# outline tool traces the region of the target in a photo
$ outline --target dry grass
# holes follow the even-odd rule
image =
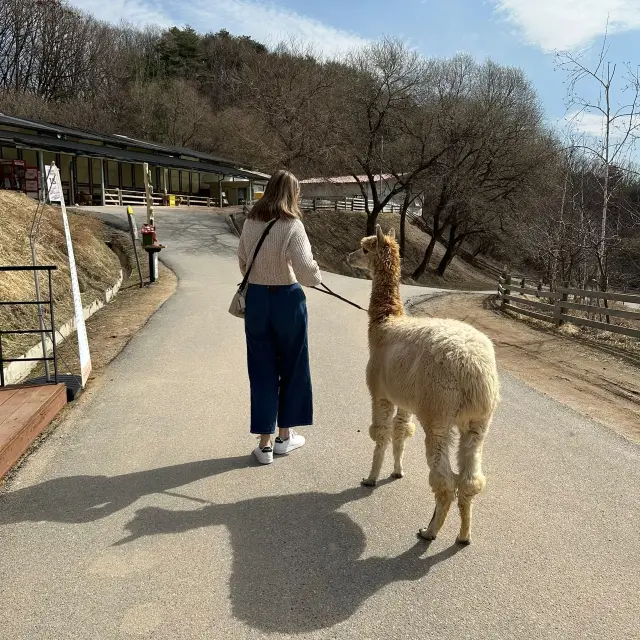
[[[115,282],[121,267],[118,258],[104,243],[105,233],[103,223],[89,216],[69,211],[69,220],[74,249],[79,285],[84,304],[89,303]],[[53,284],[56,320],[57,327],[69,320],[73,314],[73,303],[65,238],[61,214],[59,208],[44,206],[37,246],[37,257],[39,265],[55,265],[59,268],[53,273]],[[0,190],[0,264],[6,266],[31,265],[29,237],[32,222],[38,202],[22,194]],[[33,271],[19,272],[0,272],[0,301],[36,299]],[[0,306],[0,328],[5,329],[33,329],[38,327],[36,307],[32,306]],[[39,337],[31,335],[15,336],[7,335],[2,340],[5,357],[14,357],[22,354],[27,349],[37,343]],[[44,298],[48,295],[46,274],[40,274],[41,293]],[[48,312],[45,321],[49,323]]]

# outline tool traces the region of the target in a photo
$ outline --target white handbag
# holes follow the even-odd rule
[[[251,261],[243,279],[232,299],[229,309],[229,313],[234,316],[240,318],[244,318],[246,306],[246,289],[251,269],[258,253],[264,241],[277,220],[278,219],[274,219],[266,227],[256,247]]]

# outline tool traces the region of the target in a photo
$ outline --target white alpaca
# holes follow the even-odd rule
[[[349,264],[371,271],[373,278],[369,315],[369,339],[370,357],[367,369],[367,381],[372,400],[372,423],[369,436],[376,442],[371,473],[362,483],[373,487],[379,477],[387,445],[393,440],[394,477],[402,477],[404,473],[402,465],[406,437],[414,435],[415,427],[409,420],[414,413],[424,429],[427,461],[430,469],[429,481],[436,498],[436,507],[429,526],[419,534],[430,541],[435,538],[457,493],[461,522],[458,543],[469,544],[473,498],[486,486],[481,467],[483,442],[499,399],[499,384],[493,346],[489,338],[468,324],[448,319],[413,319],[406,316],[400,296],[400,260],[394,230],[386,237],[378,226],[375,235],[362,240],[361,248],[349,256]],[[450,451],[455,438],[456,426],[460,434],[458,453],[458,475],[453,472],[450,462]]]

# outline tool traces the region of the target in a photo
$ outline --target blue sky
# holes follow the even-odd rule
[[[271,44],[290,35],[310,43],[328,55],[334,55],[385,35],[401,38],[426,56],[451,56],[458,52],[467,52],[480,59],[490,57],[498,62],[522,67],[536,87],[550,123],[561,121],[565,114],[563,72],[555,70],[555,50],[583,51],[601,40],[609,18],[610,57],[622,62],[630,61],[640,65],[640,0],[395,0],[221,0],[71,0],[72,4],[110,22],[128,21],[138,25],[157,24],[163,27],[188,24],[203,32],[226,28],[234,34],[245,34]],[[593,128],[593,122],[584,122],[585,131]]]

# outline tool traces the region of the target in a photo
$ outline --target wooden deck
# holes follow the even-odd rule
[[[39,434],[47,427],[67,402],[66,389],[64,383],[56,385],[28,386],[16,386],[0,388],[0,479],[4,476],[20,458]]]

